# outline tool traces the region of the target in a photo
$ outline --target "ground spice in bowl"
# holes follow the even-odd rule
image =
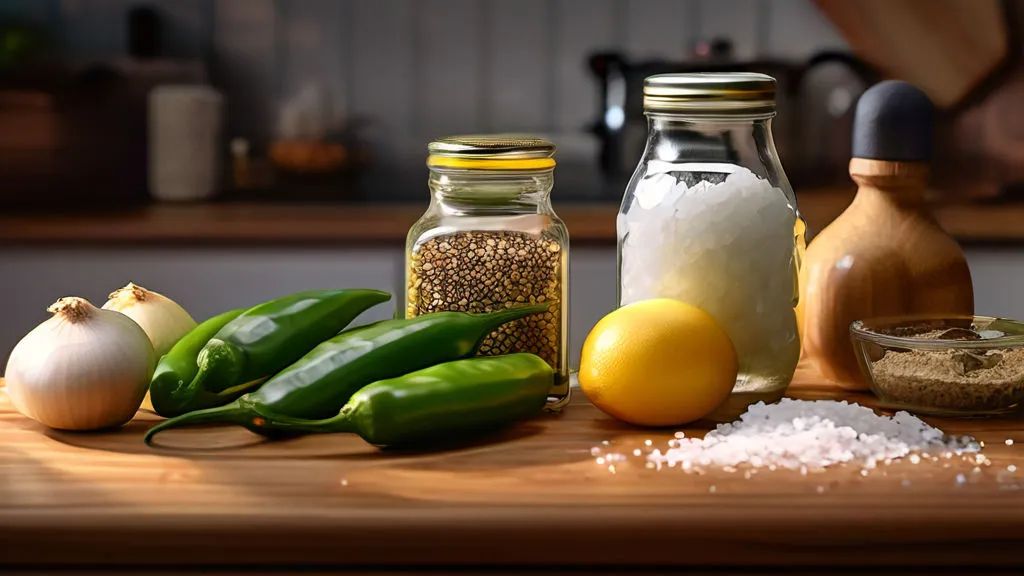
[[[872,371],[877,390],[884,400],[918,408],[947,410],[957,412],[1000,412],[1017,406],[1024,398],[1024,349],[992,350],[981,353],[953,349],[942,351],[911,350],[904,352],[889,350],[881,360],[872,363]]]
[[[880,320],[855,323],[852,333],[864,366],[870,378],[872,390],[887,407],[904,409],[919,413],[940,416],[979,416],[1003,414],[1016,411],[1024,405],[1024,343],[1021,339],[1021,324],[1013,321],[983,317],[915,321],[886,321]]]

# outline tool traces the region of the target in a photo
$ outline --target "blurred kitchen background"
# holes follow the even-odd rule
[[[358,285],[402,292],[404,232],[427,205],[425,143],[438,136],[478,132],[530,132],[558,144],[554,202],[573,238],[570,337],[573,362],[588,330],[614,303],[614,221],[617,203],[641,152],[646,129],[639,102],[643,76],[661,71],[752,70],[779,79],[779,114],[774,129],[780,153],[812,232],[825,225],[848,204],[853,188],[846,173],[853,108],[861,91],[882,78],[899,78],[918,83],[938,105],[934,189],[939,221],[966,246],[974,275],[979,313],[1024,317],[1024,301],[1014,293],[1024,280],[1024,114],[1024,0],[299,0],[0,0],[0,301],[7,302],[0,337],[4,357],[17,338],[43,318],[45,305],[70,293],[98,301],[129,280],[174,297],[199,318],[303,288]]]

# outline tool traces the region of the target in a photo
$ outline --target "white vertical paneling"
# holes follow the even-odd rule
[[[585,129],[599,114],[599,93],[597,81],[589,70],[587,59],[590,54],[597,51],[617,50],[621,48],[616,30],[622,23],[616,21],[618,3],[614,0],[555,0],[554,31],[554,129],[573,132]]]
[[[550,12],[546,0],[520,0],[514,3],[503,0],[488,0],[484,6],[487,32],[484,53],[489,59],[485,64],[483,103],[484,129],[488,131],[540,131],[546,129],[550,112],[549,107],[551,52]]]
[[[657,58],[678,61],[684,58],[689,52],[688,48],[694,40],[698,23],[694,20],[698,17],[699,7],[699,0],[627,0],[625,49],[630,59],[637,60],[644,60]]]
[[[569,293],[569,367],[575,369],[579,367],[580,353],[587,336],[600,319],[615,309],[616,300],[617,264],[614,246],[604,247],[573,248],[570,262]]]
[[[758,30],[759,0],[700,0],[698,35],[701,39],[709,40],[716,37],[727,38],[732,42],[734,58],[738,60],[752,60],[758,55],[757,38]]]
[[[328,130],[339,128],[346,111],[347,50],[346,3],[333,0],[278,0],[280,73],[280,95],[282,99],[293,98],[302,91],[312,89],[318,91],[324,103]]]
[[[831,23],[816,7],[811,0],[770,0],[768,50],[771,56],[802,60],[822,50],[835,49],[848,49],[847,43]]]
[[[427,138],[478,130],[482,123],[482,108],[483,62],[480,48],[483,44],[483,3],[473,0],[421,0],[417,4],[417,24],[422,32],[417,37],[420,43],[415,47],[420,54],[417,83],[418,100],[422,105],[425,113],[418,118],[417,132]]]
[[[215,0],[214,19],[214,48],[216,53],[218,77],[227,94],[229,137],[242,136],[265,142],[272,137],[276,113],[276,38],[275,29],[276,13],[274,0]]]
[[[413,21],[413,0],[351,0],[349,28],[352,34],[349,44],[351,68],[349,93],[351,97],[349,109],[351,115],[371,122],[372,129],[367,136],[375,145],[393,148],[406,144],[413,124],[412,115],[414,108],[422,114],[428,113],[422,106],[422,87],[414,84],[414,65],[412,43],[414,27],[421,25]]]

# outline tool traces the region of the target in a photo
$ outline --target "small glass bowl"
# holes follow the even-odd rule
[[[851,326],[851,336],[860,367],[883,407],[934,416],[991,416],[1018,412],[1024,404],[1024,322],[981,316],[914,316],[856,321]]]

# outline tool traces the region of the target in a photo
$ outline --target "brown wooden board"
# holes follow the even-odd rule
[[[934,421],[949,432],[976,435],[992,463],[975,472],[975,464],[956,457],[938,462],[897,462],[862,476],[858,466],[807,474],[763,471],[746,480],[741,472],[716,471],[690,476],[677,468],[649,469],[631,453],[649,439],[663,449],[674,430],[642,430],[621,424],[598,412],[579,392],[562,415],[548,415],[485,441],[428,453],[390,453],[371,448],[356,437],[330,434],[269,443],[236,428],[197,428],[166,432],[160,449],[147,448],[140,437],[159,417],[143,412],[122,430],[87,434],[50,431],[19,415],[0,393],[0,564],[28,566],[83,564],[94,566],[325,566],[334,567],[457,566],[640,567],[644,566],[947,565],[1019,565],[1024,519],[1024,423],[1014,419]],[[871,396],[835,393],[801,371],[790,393],[801,398],[845,398],[871,404]],[[629,456],[612,472],[590,453],[594,446]],[[700,434],[708,426],[691,426],[686,434]]]

